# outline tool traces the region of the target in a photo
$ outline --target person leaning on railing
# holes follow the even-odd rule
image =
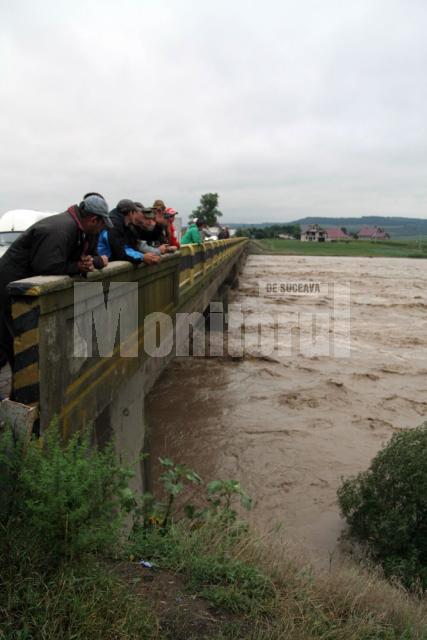
[[[140,236],[140,229],[143,223],[145,214],[150,213],[150,209],[146,210],[143,206],[128,199],[122,199],[110,213],[113,227],[103,231],[100,235],[98,243],[98,252],[107,255],[111,261],[126,261],[136,264],[142,263],[149,264],[155,264],[159,262],[160,256],[152,252],[142,252],[139,244]]]
[[[65,212],[47,217],[35,223],[16,239],[0,260],[0,379],[1,383],[0,397],[10,396],[11,368],[13,362],[13,333],[10,296],[7,291],[7,285],[12,282],[37,275],[84,275],[93,270],[103,268],[108,262],[108,257],[96,254],[96,238],[105,226],[113,226],[108,214],[108,206],[104,198],[99,194],[87,194],[79,205],[70,206]]]
[[[156,216],[154,212],[151,208],[147,208],[139,202],[135,202],[135,206],[143,213],[136,227],[136,230],[138,238],[138,250],[143,253],[152,253],[159,256],[166,253],[166,245],[158,246],[154,246],[148,243],[144,238],[144,234],[146,233],[150,234],[153,230],[156,224]]]
[[[167,253],[173,253],[177,249],[174,247],[170,246],[168,242],[164,242],[163,244],[159,244],[159,241],[163,240],[167,240],[167,238],[162,236],[160,240],[156,240],[157,214],[152,208],[145,208],[141,203],[136,202],[137,207],[144,213],[138,225],[138,236],[139,240],[138,245],[140,251],[145,252],[151,252],[159,255],[163,255]]]
[[[170,229],[171,219],[173,216],[167,213],[166,207],[163,200],[158,199],[154,201],[152,208],[155,216],[155,224],[151,230],[144,228],[140,234],[140,239],[146,241],[149,245],[158,247],[161,249],[161,253],[173,253],[178,249],[179,245],[177,242],[172,242]]]

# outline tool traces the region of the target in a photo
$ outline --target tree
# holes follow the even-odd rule
[[[205,220],[209,226],[215,226],[217,223],[217,218],[222,216],[222,212],[217,209],[219,197],[217,193],[208,193],[201,196],[199,205],[196,210],[193,210],[191,217],[194,218],[201,218]]]
[[[346,479],[338,490],[338,498],[341,511],[349,526],[349,534],[357,540],[366,543],[374,558],[382,564],[386,575],[399,578],[407,588],[415,587],[427,591],[427,421],[419,427],[402,431],[393,435],[390,441],[374,458],[368,470],[361,473],[357,477]]]

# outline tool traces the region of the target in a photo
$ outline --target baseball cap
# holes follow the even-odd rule
[[[88,196],[84,198],[80,206],[87,213],[101,217],[104,221],[107,227],[113,228],[113,224],[109,216],[108,206],[107,203],[103,197],[98,195],[93,194]]]
[[[145,214],[146,217],[150,219],[154,219],[155,217],[155,213],[152,208],[145,207],[144,205],[139,202],[135,202],[136,207]]]
[[[136,203],[133,201],[129,199],[123,199],[118,202],[116,208],[118,212],[119,213],[124,216],[131,212],[136,211],[137,207]]]
[[[152,208],[155,209],[166,209],[165,204],[163,200],[158,199],[154,201]]]

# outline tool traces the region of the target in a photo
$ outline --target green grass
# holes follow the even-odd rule
[[[215,607],[231,613],[247,614],[254,612],[260,614],[270,607],[275,594],[272,579],[255,564],[236,557],[236,546],[247,539],[247,531],[239,525],[224,526],[219,518],[207,522],[199,529],[189,534],[187,522],[172,526],[165,534],[160,531],[142,532],[133,542],[131,549],[132,554],[152,560],[165,569],[180,573],[184,576],[191,591],[206,599]]]
[[[105,640],[135,640],[155,638],[156,618],[148,605],[133,595],[128,586],[116,577],[103,565],[90,558],[78,563],[67,563],[61,568],[53,569],[34,565],[30,558],[23,556],[14,566],[2,564],[0,576],[0,639],[8,640],[84,640],[101,638]]]
[[[426,244],[427,242],[427,236],[425,235],[413,235],[403,236],[393,235],[392,237],[392,241],[396,241],[411,242],[419,243],[420,242]]]
[[[266,239],[254,241],[255,247],[259,248],[267,253],[277,253],[289,255],[339,256],[368,257],[384,257],[427,258],[427,239],[420,242],[416,240],[398,240],[380,241],[374,242],[361,240],[337,242],[303,242],[296,240]]]
[[[206,599],[212,608],[212,614],[218,621],[214,634],[201,637],[219,640],[281,640],[285,638],[307,640],[427,640],[427,609],[421,607],[402,590],[395,588],[366,570],[342,567],[331,574],[320,575],[293,555],[273,537],[267,544],[259,541],[248,530],[237,523],[227,526],[215,519],[192,531],[184,521],[174,525],[163,536],[159,531],[141,532],[133,542],[132,551],[137,556],[151,559],[157,566],[183,576],[189,594]],[[183,638],[182,628],[183,620],[170,621],[168,638]]]

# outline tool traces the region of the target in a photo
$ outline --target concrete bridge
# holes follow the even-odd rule
[[[96,439],[101,445],[114,435],[121,460],[135,460],[144,445],[144,397],[169,361],[173,358],[182,340],[188,340],[188,327],[184,321],[182,329],[178,321],[185,314],[205,311],[211,301],[221,299],[224,290],[237,276],[240,264],[247,250],[247,240],[238,238],[185,246],[175,255],[164,256],[159,265],[134,267],[128,263],[114,262],[101,271],[77,280],[66,276],[45,276],[16,281],[8,286],[12,297],[12,312],[15,334],[15,363],[13,375],[13,398],[18,402],[35,407],[36,418],[35,430],[41,434],[54,416],[58,416],[65,437],[89,422],[93,424]],[[141,488],[142,475],[138,474],[135,488]]]

